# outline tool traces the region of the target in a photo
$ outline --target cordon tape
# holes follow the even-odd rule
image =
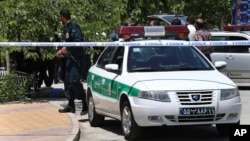
[[[98,47],[117,46],[239,46],[246,45],[244,46],[250,45],[250,41],[246,40],[238,41],[240,40],[236,41],[174,41],[160,42],[162,41],[157,42],[153,41],[154,42],[0,42],[0,46],[15,46],[34,47],[39,47],[37,46],[44,47],[53,47],[60,46],[75,47],[79,46],[80,47],[88,47],[86,46],[94,47]]]

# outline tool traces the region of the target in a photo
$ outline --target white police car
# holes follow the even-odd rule
[[[208,124],[209,125],[215,124],[218,130],[222,134],[226,134],[230,124],[239,124],[242,106],[238,89],[236,85],[229,78],[218,71],[215,67],[221,68],[225,66],[226,62],[215,62],[215,66],[207,60],[199,50],[192,46],[182,46],[188,42],[184,41],[175,42],[175,40],[155,39],[152,36],[161,35],[165,31],[165,27],[145,27],[122,27],[118,30],[121,36],[132,39],[132,36],[140,37],[151,36],[150,39],[141,39],[138,41],[121,41],[114,43],[122,46],[109,46],[103,51],[96,63],[89,69],[87,81],[87,89],[88,113],[90,125],[95,127],[103,124],[105,116],[120,120],[125,139],[134,139],[140,136],[141,127],[158,126],[200,125]]]
[[[239,86],[250,86],[250,45],[224,45],[226,46],[220,45],[222,46],[215,46],[215,50],[214,51],[211,55],[212,61],[215,62],[219,60],[221,61],[225,61],[228,65],[222,70],[220,71],[222,72],[230,78]],[[249,41],[250,39],[250,27],[249,25],[247,26],[225,26],[224,29],[226,31],[221,31],[211,32],[213,42],[214,41]],[[240,31],[240,30],[244,30],[245,31]]]

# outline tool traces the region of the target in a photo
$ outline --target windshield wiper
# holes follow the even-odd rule
[[[129,70],[129,72],[146,72],[159,71],[166,70],[164,68],[160,68],[146,67],[142,67],[138,68],[134,68]]]
[[[182,65],[170,65],[172,66],[162,67],[142,67],[130,69],[129,72],[149,72],[164,71],[172,71],[187,70],[210,70],[210,68],[201,68],[192,66]]]
[[[173,66],[165,68],[165,70],[172,70],[170,71],[179,70],[204,70],[204,68],[200,68],[191,66],[183,65],[177,65]]]
[[[139,67],[141,68],[137,68],[129,69],[129,72],[147,72],[154,71],[154,69],[150,67]]]

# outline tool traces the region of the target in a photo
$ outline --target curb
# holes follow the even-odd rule
[[[76,120],[77,118],[75,114],[71,113],[67,113],[71,120],[72,124],[73,125],[72,130],[70,134],[66,140],[67,141],[79,141],[80,137],[80,129],[78,121]],[[49,102],[49,103],[54,105],[58,107],[58,108],[62,108],[62,107],[52,102]]]
[[[66,141],[79,141],[80,137],[80,129],[78,121],[74,120],[76,119],[75,115],[71,113],[67,113],[70,117],[71,119],[72,124],[73,122],[73,128],[70,135]]]

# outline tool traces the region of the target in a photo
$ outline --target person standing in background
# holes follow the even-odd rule
[[[206,30],[205,27],[203,19],[199,18],[198,18],[195,23],[195,24],[197,31],[195,33],[195,41],[211,41],[212,35],[211,37],[211,33]],[[214,48],[213,46],[200,46],[202,47],[197,47],[211,62],[211,58],[210,54],[213,52]]]
[[[219,31],[219,28],[215,25],[214,21],[209,21],[208,24],[208,30],[211,31]]]
[[[66,71],[64,83],[65,91],[65,95],[68,100],[68,105],[62,109],[58,109],[60,113],[65,113],[70,112],[75,113],[75,104],[73,100],[78,99],[82,100],[82,110],[81,115],[83,115],[87,113],[87,109],[86,94],[82,84],[80,80],[81,80],[82,75],[84,68],[86,64],[86,55],[85,51],[83,47],[62,47],[57,53],[57,57],[62,57],[62,56],[66,58]],[[69,10],[65,9],[64,9],[60,11],[60,18],[62,23],[66,28],[64,33],[65,37],[65,42],[82,42],[84,41],[84,37],[82,31],[79,26],[75,21],[71,20],[71,18]]]
[[[196,30],[195,23],[195,17],[187,17],[186,22],[187,27],[189,31],[188,37],[189,41],[195,41],[195,34]]]
[[[59,57],[55,57],[54,76],[54,82],[55,84],[59,83],[63,83],[65,76],[64,78],[65,74],[65,72],[66,68],[65,70],[66,64],[66,58],[62,57],[58,58]],[[55,34],[55,42],[63,42],[63,40],[61,38],[60,34]],[[58,46],[56,47],[57,51],[58,51],[63,47]],[[55,32],[57,31],[57,27],[55,27]]]
[[[171,21],[171,25],[181,25],[181,20],[178,18],[176,18]]]
[[[149,25],[152,26],[160,26],[160,24],[159,20],[155,19],[154,19],[150,21]]]

